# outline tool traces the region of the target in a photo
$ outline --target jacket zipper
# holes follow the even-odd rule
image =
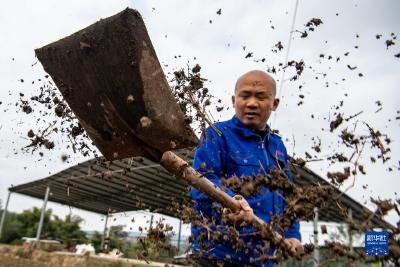
[[[260,138],[261,144],[261,148],[262,148],[265,159],[267,165],[265,169],[266,170],[268,170],[270,166],[269,161],[267,154],[265,145],[265,141],[266,137],[269,137],[269,134],[267,134],[264,138],[263,140],[261,136],[259,136]]]

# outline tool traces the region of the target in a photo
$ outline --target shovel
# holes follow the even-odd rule
[[[234,212],[239,210],[238,204],[227,194],[195,170],[186,162],[170,150],[197,146],[199,142],[193,131],[185,121],[185,116],[176,103],[157,57],[141,16],[138,11],[128,8],[118,14],[102,20],[65,38],[35,50],[36,55],[57,86],[93,142],[107,159],[114,160],[137,156],[143,156],[159,162],[170,173],[186,181],[192,186]],[[254,215],[254,224],[261,226],[270,226]],[[282,240],[282,236],[272,231],[272,240],[278,243]]]

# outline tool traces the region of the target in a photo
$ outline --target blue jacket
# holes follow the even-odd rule
[[[196,149],[193,167],[203,174],[218,187],[222,187],[220,181],[221,177],[229,178],[235,175],[239,177],[268,173],[270,169],[278,164],[282,167],[287,165],[288,158],[286,149],[281,139],[278,135],[269,132],[263,137],[244,125],[235,115],[231,120],[217,123],[213,125],[222,132],[222,136],[218,136],[217,132],[210,127],[206,130],[207,138],[202,137],[200,146]],[[207,244],[206,249],[202,248],[204,255],[215,259],[226,260],[228,255],[228,259],[237,264],[248,264],[260,256],[253,249],[255,244],[261,244],[261,239],[250,234],[256,230],[251,226],[238,228],[240,238],[246,243],[251,240],[253,246],[247,253],[234,251],[231,247],[229,240],[214,242],[208,239],[209,235],[203,227],[192,227],[192,235],[194,239],[193,247],[194,253],[199,252],[200,245],[196,240],[202,232],[202,245]],[[286,204],[283,198],[263,187],[257,195],[246,199],[258,217],[269,223],[272,216],[283,214]],[[213,218],[216,222],[211,231],[219,231],[224,234],[225,227],[220,222],[220,217],[213,202],[204,194],[193,188],[191,194],[196,212],[207,218]],[[298,221],[288,229],[287,233],[283,233],[286,238],[293,237],[301,240]],[[256,266],[274,266],[271,264],[263,264],[255,262]],[[236,195],[229,188],[226,192],[231,196]],[[274,250],[272,247],[267,254],[272,255]],[[288,171],[288,178],[292,179],[291,175]]]

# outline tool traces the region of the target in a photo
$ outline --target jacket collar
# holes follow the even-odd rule
[[[233,127],[236,131],[240,132],[243,136],[247,137],[252,136],[259,136],[259,135],[255,133],[255,131],[242,123],[239,118],[235,115],[231,119]],[[265,131],[267,131],[267,135],[271,134],[270,133],[270,127],[267,125],[266,124]]]

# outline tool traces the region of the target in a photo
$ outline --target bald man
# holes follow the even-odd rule
[[[220,264],[227,266],[275,266],[270,262],[262,262],[259,257],[266,254],[273,255],[274,249],[273,245],[267,248],[265,240],[261,240],[260,236],[255,234],[256,230],[249,223],[244,225],[240,222],[248,220],[249,214],[253,213],[269,224],[273,216],[283,215],[286,204],[281,193],[271,192],[263,186],[258,192],[246,195],[242,193],[241,188],[225,188],[221,183],[221,177],[228,181],[232,179],[251,179],[258,175],[266,175],[273,167],[285,168],[288,160],[286,149],[280,137],[270,131],[267,122],[272,112],[276,110],[280,101],[276,97],[276,84],[274,79],[264,71],[258,70],[253,70],[242,75],[236,82],[232,103],[235,109],[235,114],[232,119],[214,125],[223,135],[219,135],[211,126],[206,131],[206,136],[202,136],[200,145],[195,152],[193,167],[205,176],[218,187],[222,188],[240,204],[243,209],[237,214],[228,216],[231,222],[227,222],[221,218],[221,207],[206,196],[195,189],[191,190],[191,196],[194,201],[194,209],[202,218],[201,222],[192,222],[192,229],[194,260],[194,266],[216,266]],[[297,222],[283,233],[293,254],[301,249],[299,223]],[[237,235],[232,233],[232,224],[238,230]],[[290,171],[286,171],[290,180],[291,178]]]
[[[251,129],[258,131],[264,131],[272,111],[276,110],[279,104],[279,99],[275,98],[276,94],[276,84],[273,78],[265,72],[257,70],[253,70],[242,75],[237,81],[235,87],[235,95],[232,96],[232,101],[236,115],[243,124]]]

